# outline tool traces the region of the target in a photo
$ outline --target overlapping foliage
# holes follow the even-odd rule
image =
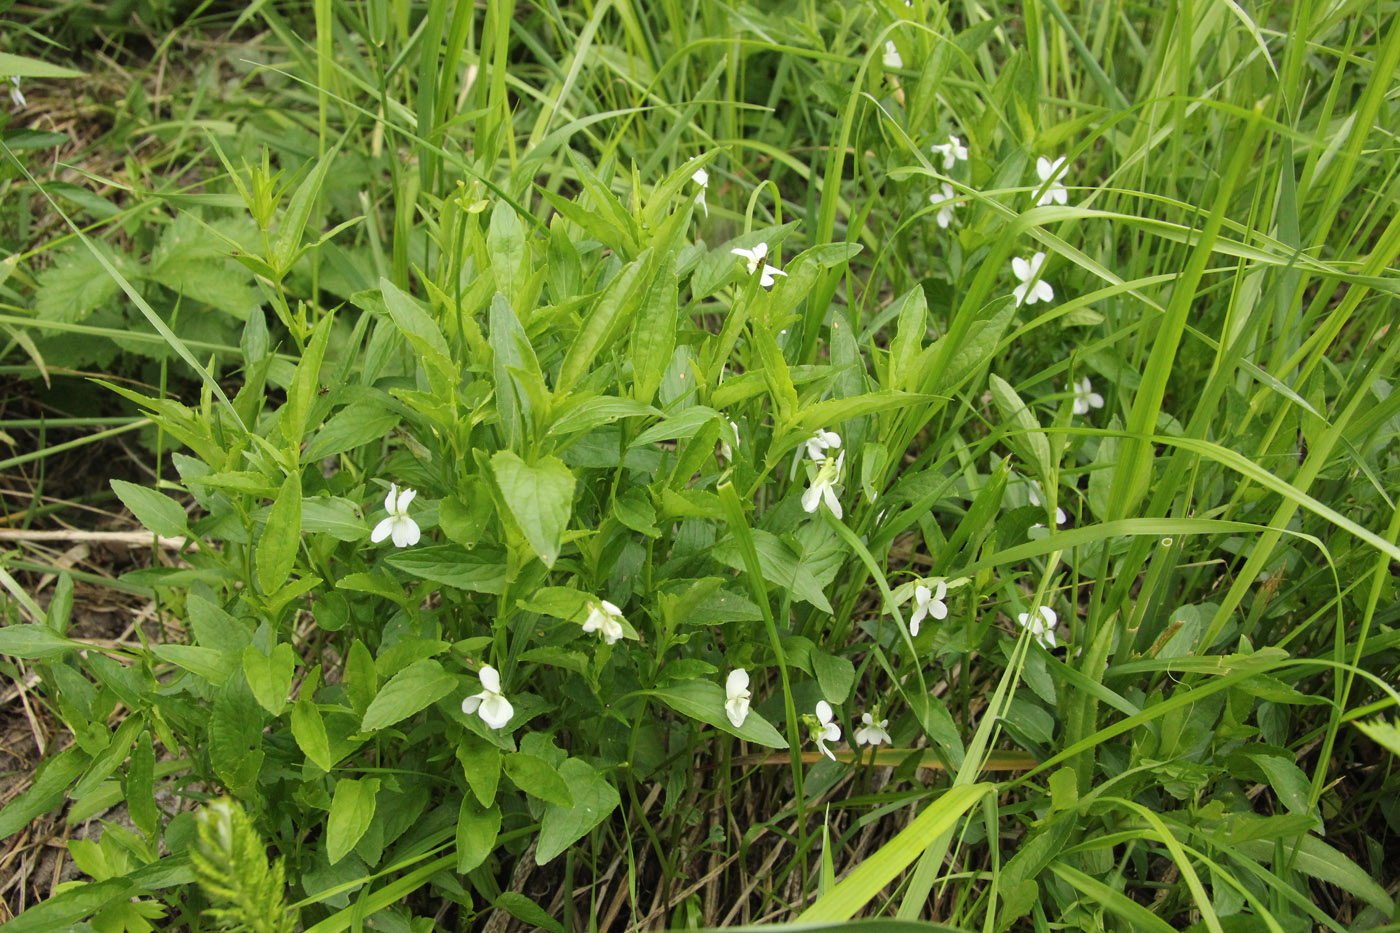
[[[973,929],[1376,928],[1395,920],[1393,729],[1394,684],[1395,436],[1397,177],[1390,159],[1400,21],[1390,4],[1173,4],[1162,9],[946,6],[915,4],[661,5],[267,4],[221,21],[245,50],[190,76],[193,87],[245,74],[207,119],[197,108],[122,192],[67,191],[9,128],[4,183],[49,217],[48,239],[7,267],[9,356],[37,376],[81,363],[172,377],[169,392],[103,383],[160,429],[148,439],[162,488],[114,482],[122,504],[181,558],[123,578],[158,599],[167,637],[112,647],[73,634],[71,577],[41,606],[10,572],[0,650],[37,674],[50,711],[73,735],[0,816],[0,836],[63,804],[81,822],[125,799],[131,822],[70,846],[83,881],[13,921],[22,930],[91,917],[95,929],[252,927],[432,929],[445,916],[463,930],[494,909],[543,928],[587,928],[611,863],[631,868],[631,922],[683,926],[768,915],[834,923],[864,913]],[[527,862],[558,879],[555,901],[536,903],[512,885]],[[680,892],[648,916],[636,885],[681,889],[703,875],[716,895]],[[228,793],[202,825],[161,791],[193,804]],[[842,746],[886,720],[892,748]],[[0,212],[9,239],[31,228]]]

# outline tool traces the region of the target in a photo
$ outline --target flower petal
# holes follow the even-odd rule
[[[946,604],[941,601],[933,601],[930,605],[929,613],[935,619],[940,621],[946,619],[948,615],[948,610]]]
[[[483,665],[480,670],[478,676],[482,686],[487,692],[500,694],[501,690],[501,684],[499,672],[495,668],[490,665]]]
[[[479,711],[479,715],[486,724],[493,729],[499,729],[505,726],[514,715],[513,706],[506,698],[496,693],[488,695],[482,702]]]
[[[1013,272],[1017,279],[1024,283],[1030,279],[1031,275],[1031,268],[1025,259],[1015,256],[1012,260],[1012,266]]]
[[[395,511],[401,514],[405,514],[410,503],[413,501],[417,494],[416,490],[405,488],[399,495]]]
[[[833,515],[839,520],[843,518],[843,514],[841,504],[834,492],[832,486],[828,485],[823,489],[823,498]]]
[[[828,702],[823,699],[818,701],[815,708],[816,716],[823,725],[829,724],[832,720],[833,712],[831,707]]]
[[[419,527],[413,519],[401,515],[392,519],[393,523],[392,537],[395,545],[400,548],[416,545],[420,539],[421,535]]]
[[[1053,172],[1053,167],[1051,161],[1043,156],[1037,159],[1036,168],[1037,174],[1041,180],[1043,182],[1049,179]]]
[[[816,512],[821,497],[822,487],[815,482],[804,493],[801,500],[804,510],[809,513]]]
[[[374,543],[379,543],[389,537],[395,526],[395,520],[391,517],[382,520],[376,525],[371,534],[371,541]]]
[[[750,677],[746,669],[740,668],[730,671],[726,681],[726,695],[730,698],[742,695],[747,696],[750,683]]]
[[[737,728],[742,726],[749,712],[750,700],[745,696],[734,696],[725,703],[725,709],[727,717],[733,726]]]
[[[473,713],[477,710],[481,703],[489,694],[485,691],[465,698],[462,702],[462,712],[469,715]]]
[[[398,495],[398,487],[392,482],[384,503],[385,510],[392,515],[395,511],[395,506]]]

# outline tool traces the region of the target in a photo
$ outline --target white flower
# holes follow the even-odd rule
[[[1047,650],[1055,648],[1057,644],[1054,630],[1057,624],[1057,617],[1055,612],[1046,606],[1039,606],[1037,616],[1026,613],[1018,613],[1018,622],[1024,628]]]
[[[818,722],[818,726],[811,731],[820,752],[835,761],[837,756],[825,745],[827,741],[838,741],[841,737],[840,727],[833,720],[833,710],[825,700],[821,700],[816,704],[815,711]]]
[[[863,726],[854,732],[854,739],[857,746],[868,744],[875,746],[882,744],[893,744],[892,739],[887,730],[888,720],[881,720],[878,724],[874,722],[873,716],[867,712],[862,714]]]
[[[819,468],[817,476],[811,481],[811,485],[801,498],[803,509],[809,513],[815,513],[821,501],[825,501],[826,505],[838,520],[843,517],[842,507],[832,487],[838,482],[844,461],[844,450],[834,460],[828,457]]]
[[[1013,290],[1017,305],[1026,304],[1033,304],[1039,301],[1050,301],[1055,297],[1052,287],[1046,281],[1032,281],[1038,279],[1045,260],[1045,252],[1036,252],[1029,262],[1019,257],[1012,258],[1013,273],[1020,282]]]
[[[759,242],[752,250],[740,248],[732,248],[730,252],[747,260],[747,271],[751,275],[757,271],[761,272],[760,284],[766,288],[771,287],[774,283],[774,275],[788,276],[787,274],[766,261],[768,249],[766,242]]]
[[[750,681],[749,675],[745,669],[735,669],[728,675],[726,683],[726,693],[725,712],[732,725],[737,728],[741,726],[747,717],[749,710],[751,694],[748,688]]]
[[[695,199],[696,203],[701,207],[707,217],[708,215],[708,210],[705,198],[709,178],[708,173],[703,167],[695,171],[692,175],[692,180],[699,185],[700,190]]]
[[[885,42],[885,50],[883,56],[883,63],[886,68],[891,69],[903,68],[903,62],[901,57],[893,40]]]
[[[819,429],[805,442],[808,455],[812,460],[820,462],[827,458],[826,450],[830,448],[841,448],[842,441],[839,435],[834,432]]]
[[[1092,385],[1088,376],[1079,382],[1073,384],[1075,397],[1073,404],[1073,412],[1077,415],[1087,415],[1091,409],[1100,409],[1104,407],[1104,400],[1100,394],[1092,391]]]
[[[419,542],[421,534],[418,524],[406,514],[408,506],[416,496],[416,491],[406,488],[400,493],[396,484],[392,484],[385,501],[385,509],[389,512],[389,516],[378,523],[372,532],[371,539],[373,543],[379,543],[391,536],[395,546],[400,548],[415,545]]]
[[[939,208],[936,217],[936,221],[940,228],[946,229],[954,218],[954,213],[956,206],[956,195],[954,190],[948,183],[942,183],[941,188],[942,194],[929,194],[929,201],[931,205]]]
[[[605,599],[596,604],[590,603],[589,614],[581,629],[586,633],[598,631],[606,644],[612,645],[625,635],[621,622],[624,617],[618,607]]]
[[[958,137],[950,135],[946,144],[936,144],[931,147],[932,152],[943,156],[944,171],[951,171],[956,165],[958,160],[968,160],[968,149],[962,145]]]
[[[1067,204],[1067,193],[1065,187],[1057,178],[1065,168],[1066,158],[1062,156],[1052,161],[1042,156],[1037,160],[1036,171],[1042,183],[1050,182],[1037,201],[1038,207],[1053,203],[1063,205]]]
[[[11,75],[10,80],[13,86],[9,90],[10,97],[13,105],[16,109],[21,109],[27,106],[27,102],[20,88],[20,77]]]
[[[719,452],[722,459],[732,462],[733,458],[733,449],[728,442],[721,438],[719,442]],[[735,447],[740,445],[739,433],[737,423],[730,419],[729,423],[734,432],[735,438]]]
[[[479,673],[479,679],[483,688],[482,692],[465,698],[462,703],[462,712],[469,715],[475,711],[491,729],[500,729],[508,723],[514,714],[513,705],[501,694],[500,675],[491,665],[483,665]]]
[[[1028,496],[1031,505],[1039,507],[1043,505],[1043,500],[1040,494],[1041,490],[1038,482],[1034,480],[1028,480],[1029,487]],[[1056,513],[1056,525],[1064,525],[1067,520],[1067,516],[1064,510],[1057,506]]]
[[[934,592],[921,583],[915,587],[915,608],[910,618],[909,627],[911,637],[919,634],[921,622],[927,616],[941,621],[947,617],[948,610],[944,601],[947,590],[945,581],[938,580]]]

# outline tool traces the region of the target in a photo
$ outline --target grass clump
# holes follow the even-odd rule
[[[95,928],[288,929],[651,929],[864,918],[892,929],[1382,929],[1396,921],[1395,686],[1395,258],[1400,252],[1391,134],[1400,34],[1395,6],[1215,5],[1073,9],[1048,1],[1017,6],[876,3],[820,6],[332,4],[153,10],[183,25],[149,54],[123,30],[140,89],[177,64],[160,119],[134,89],[98,104],[109,132],[38,139],[36,103],[83,81],[31,65],[42,55],[94,71],[95,40],[76,30],[68,55],[29,44],[8,60],[31,95],[5,129],[6,243],[5,361],[23,417],[0,422],[5,439],[29,439],[82,366],[102,369],[65,429],[115,418],[141,433],[131,472],[101,479],[154,543],[146,563],[111,582],[144,606],[120,638],[95,635],[83,611],[97,581],[37,549],[56,513],[6,512],[28,550],[3,558],[5,671],[58,738],[0,816],[5,839],[55,812],[102,830],[67,846],[82,880],[21,893],[16,930],[91,919]],[[33,488],[59,444],[0,461]],[[110,152],[135,136],[151,141],[117,169]]]

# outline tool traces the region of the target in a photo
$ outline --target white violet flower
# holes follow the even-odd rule
[[[1045,252],[1036,252],[1029,262],[1019,257],[1012,258],[1013,275],[1021,282],[1013,290],[1017,305],[1034,304],[1038,301],[1051,301],[1054,297],[1054,292],[1049,283],[1038,279],[1045,260]]]
[[[857,746],[865,744],[876,746],[883,744],[893,744],[892,739],[887,730],[888,719],[882,720],[876,723],[871,713],[867,712],[862,714],[862,720],[863,726],[854,732],[854,740]]]
[[[500,675],[491,665],[482,665],[478,676],[483,690],[479,693],[465,698],[462,703],[462,712],[469,715],[475,711],[491,729],[500,729],[508,723],[514,714],[513,706],[501,693]]]
[[[931,591],[927,586],[920,584],[915,587],[915,608],[910,618],[909,627],[911,636],[918,636],[922,620],[927,617],[939,620],[945,619],[949,613],[944,601],[947,591],[946,582],[938,579],[935,590]]]
[[[606,644],[612,645],[625,635],[621,621],[624,617],[617,606],[606,600],[602,600],[595,604],[590,603],[589,614],[582,627],[585,633],[598,631]]]
[[[942,154],[944,171],[951,171],[959,160],[968,161],[968,151],[957,136],[950,135],[947,143],[934,145],[930,148],[934,154]]]
[[[1041,493],[1041,489],[1039,483],[1034,480],[1028,480],[1029,487],[1028,492],[1028,497],[1031,505],[1038,507],[1044,505]],[[1067,515],[1063,509],[1057,506],[1056,513],[1056,525],[1064,525],[1067,520]]]
[[[815,461],[824,461],[827,457],[827,450],[833,448],[840,448],[842,443],[841,437],[837,433],[819,429],[805,443],[809,458]]]
[[[707,217],[708,215],[708,210],[705,197],[709,179],[708,172],[703,168],[699,168],[692,175],[692,180],[700,187],[700,191],[696,196],[695,201],[702,209]]]
[[[820,502],[824,501],[834,516],[839,520],[843,517],[842,507],[832,487],[839,481],[844,461],[844,450],[834,460],[829,457],[822,463],[808,490],[802,496],[802,504],[805,511],[815,513],[818,509]]]
[[[1037,206],[1043,206],[1054,203],[1062,205],[1067,204],[1067,192],[1065,187],[1057,178],[1065,169],[1066,157],[1062,156],[1052,161],[1042,156],[1037,160],[1036,169],[1037,174],[1043,184],[1050,182],[1037,201]]]
[[[815,711],[818,724],[811,732],[820,752],[832,760],[837,760],[834,754],[825,743],[829,741],[839,741],[841,737],[841,729],[833,720],[833,712],[831,707],[825,700],[821,700],[816,704]]]
[[[1046,606],[1040,606],[1036,615],[1025,613],[1018,614],[1018,623],[1025,629],[1044,647],[1049,650],[1057,646],[1055,631],[1057,624],[1057,616],[1055,612]]]
[[[741,726],[748,715],[751,696],[749,689],[750,678],[746,670],[741,668],[730,672],[726,681],[726,693],[725,712],[732,725],[737,728]]]
[[[10,97],[13,105],[16,109],[21,109],[27,106],[27,102],[20,88],[20,80],[19,76],[11,76],[10,79],[12,86],[9,90]]]
[[[883,55],[883,63],[885,68],[892,69],[903,68],[903,62],[901,57],[894,42],[891,40],[885,42],[885,49]]]
[[[752,250],[740,248],[732,248],[730,252],[747,260],[747,271],[751,275],[757,271],[761,273],[760,284],[767,289],[775,283],[774,275],[787,276],[787,273],[766,261],[768,247],[765,242],[759,242]]]
[[[1100,409],[1104,407],[1104,399],[1100,394],[1093,391],[1089,376],[1074,384],[1074,393],[1073,412],[1077,415],[1087,415],[1091,409]]]
[[[936,217],[936,222],[940,228],[946,229],[953,220],[956,206],[956,194],[953,188],[947,183],[942,183],[941,188],[942,194],[929,194],[929,201],[931,205],[939,208]]]
[[[408,506],[416,496],[416,491],[406,488],[400,493],[396,484],[391,484],[390,489],[385,501],[385,509],[389,512],[389,516],[378,523],[371,533],[371,541],[378,544],[391,536],[394,545],[401,548],[415,545],[419,542],[421,535],[419,526],[407,513]]]

